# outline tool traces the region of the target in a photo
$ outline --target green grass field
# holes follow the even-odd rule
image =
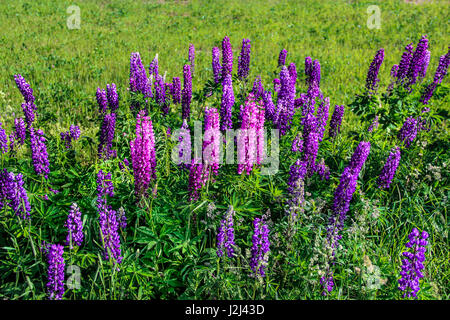
[[[450,299],[450,271],[448,248],[449,146],[448,121],[450,76],[446,77],[430,104],[432,111],[423,117],[433,125],[430,132],[421,131],[411,147],[402,149],[402,158],[391,188],[383,191],[377,187],[377,177],[392,147],[398,143],[397,134],[407,116],[420,115],[419,88],[408,95],[402,90],[396,91],[392,98],[382,96],[391,81],[390,68],[400,60],[406,44],[418,42],[422,35],[428,35],[431,59],[423,86],[432,81],[440,56],[446,54],[450,45],[449,1],[435,1],[416,4],[403,1],[272,0],[266,1],[128,1],[43,1],[1,0],[0,6],[0,121],[7,134],[13,130],[14,118],[23,117],[21,106],[23,99],[14,81],[14,75],[20,73],[33,88],[38,110],[37,127],[46,133],[51,172],[48,181],[35,174],[31,164],[29,147],[22,146],[13,153],[0,154],[2,169],[23,174],[32,207],[32,222],[19,220],[7,207],[0,211],[0,299],[46,299],[47,260],[39,248],[42,242],[62,243],[66,235],[64,224],[69,206],[76,201],[81,209],[86,240],[82,247],[64,252],[66,264],[80,266],[82,274],[82,289],[66,291],[66,299],[323,299],[319,263],[324,257],[323,246],[334,194],[343,171],[360,140],[371,140],[371,152],[358,181],[334,268],[335,289],[326,299],[401,299],[398,283],[402,252],[412,227],[428,231],[430,244],[419,299]],[[306,92],[304,65],[306,55],[319,60],[321,67],[321,90],[330,100],[330,117],[335,105],[346,105],[342,132],[335,140],[327,136],[320,144],[319,155],[330,168],[331,178],[323,181],[316,175],[305,183],[306,198],[304,213],[292,236],[285,213],[289,170],[298,156],[290,151],[291,141],[301,129],[298,112],[292,130],[281,139],[280,172],[273,176],[263,176],[256,168],[251,175],[237,175],[235,167],[223,166],[216,182],[207,185],[198,201],[190,202],[187,189],[189,173],[170,162],[170,151],[174,144],[165,135],[167,128],[176,129],[182,124],[179,104],[165,119],[155,109],[151,113],[156,139],[158,197],[150,196],[137,206],[134,191],[134,177],[131,170],[120,170],[118,164],[125,156],[131,161],[129,143],[134,137],[136,120],[129,108],[130,53],[139,51],[146,69],[157,53],[160,73],[183,79],[183,67],[188,61],[189,43],[195,44],[196,54],[193,89],[195,98],[212,76],[211,48],[220,46],[225,35],[231,37],[235,74],[243,37],[251,40],[250,86],[259,74],[265,89],[272,90],[272,80],[278,76],[277,62],[280,49],[288,49],[287,63],[295,62],[298,72],[297,93]],[[102,259],[96,203],[96,175],[100,169],[111,172],[116,194],[110,201],[114,209],[124,207],[129,223],[126,231],[121,230],[123,261],[119,271]],[[118,152],[118,158],[103,161],[97,158],[98,133],[101,121],[95,94],[98,87],[105,88],[107,83],[116,83],[120,98],[114,145]],[[271,252],[268,275],[264,280],[249,277],[248,260],[252,243],[252,220],[269,210]],[[238,260],[218,259],[216,253],[216,230],[229,205],[235,209],[236,242],[240,249]],[[379,48],[385,48],[385,57],[379,73],[380,88],[375,100],[360,104],[367,109],[360,118],[349,106],[364,89],[368,68]],[[367,132],[368,116],[381,100],[385,110],[402,110],[372,135]],[[82,137],[69,151],[64,148],[59,135],[72,124],[81,126]],[[381,11],[381,29],[369,29],[367,7],[377,5]],[[80,6],[81,29],[69,29],[67,7]],[[246,91],[235,82],[235,115]],[[207,103],[220,109],[221,92],[219,86]],[[201,105],[196,97],[191,104],[196,119],[202,119]],[[49,191],[49,185],[62,192],[53,195]]]

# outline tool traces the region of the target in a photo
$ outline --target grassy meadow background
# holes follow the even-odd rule
[[[167,71],[167,78],[183,76],[183,66],[187,61],[189,43],[195,44],[196,53],[193,91],[200,91],[206,81],[212,78],[211,48],[220,46],[224,36],[229,35],[233,48],[235,74],[242,38],[251,39],[250,81],[260,74],[265,89],[271,89],[279,53],[284,47],[288,52],[286,63],[296,63],[299,76],[297,92],[306,92],[304,60],[307,55],[321,63],[321,89],[326,97],[330,97],[330,113],[336,105],[347,105],[363,90],[369,66],[377,50],[385,48],[385,58],[380,70],[382,93],[390,82],[390,68],[399,62],[405,46],[412,41],[416,45],[422,35],[428,35],[431,57],[426,81],[431,81],[440,56],[446,53],[450,44],[449,1],[435,1],[416,4],[398,0],[374,1],[302,0],[157,1],[126,0],[120,1],[42,1],[1,0],[0,5],[0,121],[7,133],[11,132],[15,117],[22,116],[22,97],[14,81],[14,74],[20,73],[33,88],[38,110],[38,125],[50,139],[48,145],[52,172],[49,180],[62,191],[47,202],[41,199],[45,193],[32,179],[33,175],[28,154],[20,150],[18,159],[9,160],[8,169],[25,173],[33,209],[32,236],[9,220],[1,220],[2,229],[12,237],[0,240],[0,297],[7,299],[45,299],[46,265],[43,255],[32,253],[42,240],[56,243],[65,237],[64,223],[69,205],[75,201],[80,205],[87,231],[85,245],[65,262],[80,265],[83,273],[83,288],[79,291],[69,291],[64,298],[103,299],[197,298],[226,299],[322,299],[317,277],[309,279],[309,261],[299,249],[291,255],[282,251],[284,243],[275,225],[273,235],[273,269],[283,276],[268,279],[264,286],[247,286],[249,280],[245,273],[221,273],[214,247],[217,222],[231,203],[236,211],[239,244],[243,249],[251,246],[251,218],[265,213],[269,206],[276,219],[284,215],[281,200],[284,195],[289,167],[296,159],[290,158],[280,164],[280,174],[267,178],[255,175],[240,177],[227,168],[217,184],[211,186],[216,208],[216,225],[207,223],[207,200],[192,204],[187,203],[187,173],[170,166],[167,144],[162,143],[162,124],[156,124],[159,181],[157,198],[149,201],[150,212],[135,207],[132,175],[118,170],[116,159],[102,164],[97,158],[98,131],[100,122],[95,94],[97,88],[116,83],[121,100],[116,140],[121,160],[129,150],[127,133],[133,136],[135,121],[127,111],[130,52],[139,52],[146,68],[157,53],[160,73]],[[448,241],[448,171],[447,130],[445,126],[430,134],[430,150],[422,162],[419,147],[403,158],[397,174],[402,179],[389,192],[377,193],[375,180],[385,160],[388,141],[379,136],[371,155],[378,167],[367,165],[365,182],[361,182],[352,205],[353,230],[346,239],[346,262],[336,264],[337,289],[330,295],[330,299],[397,299],[400,295],[397,284],[401,253],[413,225],[428,230],[432,246],[427,260],[427,279],[421,293],[423,299],[448,299],[450,295]],[[100,168],[112,168],[117,197],[111,201],[114,208],[124,207],[131,224],[122,246],[124,257],[121,273],[115,272],[100,260],[95,202],[95,176]],[[313,218],[300,228],[296,240],[299,248],[313,248],[316,230],[308,226],[325,225],[327,220],[325,203],[330,204],[341,173],[358,141],[348,133],[361,124],[357,116],[346,107],[342,137],[337,147],[328,141],[321,145],[321,155],[327,154],[333,176],[329,182],[313,181],[314,186],[327,191],[312,190],[308,210]],[[72,124],[80,125],[83,140],[75,144],[76,161],[64,153],[58,136]],[[81,11],[81,29],[68,30],[66,23],[69,5],[78,5]],[[381,11],[381,29],[367,29],[367,7],[377,4]],[[433,106],[447,120],[450,107],[448,96],[444,100],[434,99]],[[417,178],[416,169],[421,175],[420,187],[410,188]],[[355,232],[359,222],[366,230]],[[439,179],[432,175],[439,171]]]

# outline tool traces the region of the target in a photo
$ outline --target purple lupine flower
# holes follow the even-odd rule
[[[79,126],[71,125],[69,131],[70,135],[73,140],[78,140],[80,138],[81,132]]]
[[[280,52],[278,60],[278,67],[281,67],[285,65],[287,55],[287,51],[286,49],[282,49]]]
[[[334,280],[333,275],[332,273],[328,273],[325,277],[325,275],[321,277],[320,282],[321,285],[323,286],[324,290],[322,294],[325,295],[333,290],[334,286]]]
[[[212,67],[214,78],[215,83],[219,83],[221,80],[222,67],[220,63],[220,49],[217,47],[213,47],[212,50]]]
[[[48,277],[47,288],[48,298],[51,300],[61,300],[65,292],[64,286],[65,274],[65,265],[63,255],[64,251],[62,245],[58,244],[52,244],[47,246]]]
[[[107,84],[107,88],[106,91],[107,95],[107,99],[110,111],[113,113],[117,110],[118,106],[118,96],[116,86],[113,82],[111,85]]]
[[[14,134],[17,139],[18,139],[20,144],[22,145],[25,143],[26,135],[26,128],[24,120],[21,118],[16,118],[14,122]]]
[[[304,154],[302,160],[307,163],[308,171],[310,175],[315,171],[315,163],[318,151],[319,145],[319,134],[317,130],[317,119],[312,113],[308,113],[304,119],[303,123],[303,127],[304,149]]]
[[[307,93],[310,98],[310,99],[314,99],[320,95],[320,88],[321,72],[321,68],[320,63],[318,60],[314,60],[312,64],[310,77],[309,78],[309,84],[308,91]]]
[[[445,55],[441,56],[440,59],[438,67],[437,67],[433,81],[426,89],[423,93],[421,98],[420,101],[424,104],[428,104],[428,103],[432,96],[438,84],[440,84],[447,73],[447,70],[450,64],[450,51]]]
[[[305,59],[305,68],[306,82],[308,85],[311,81],[312,71],[312,64],[313,62],[311,57],[307,56]]]
[[[291,126],[292,119],[295,113],[294,106],[295,93],[292,88],[290,76],[287,68],[283,66],[280,74],[281,88],[278,97],[276,110],[273,118],[273,122],[276,128],[280,130],[280,134],[281,136],[285,135]]]
[[[295,63],[291,63],[288,67],[289,74],[290,76],[291,84],[293,87],[294,93],[295,91],[295,87],[297,80],[298,74],[297,76],[297,71]]]
[[[16,74],[18,75],[14,75],[14,78],[17,86],[22,95],[23,96],[26,103],[34,106],[34,104],[35,98],[33,94],[33,90],[31,87],[22,76],[21,74]],[[35,107],[32,108],[35,110]]]
[[[251,47],[249,39],[243,39],[242,43],[242,47],[238,60],[238,77],[242,80],[246,79],[249,74],[250,60]]]
[[[2,128],[2,124],[0,121],[0,151],[3,155],[4,154],[8,151],[8,138],[6,134],[4,129]]]
[[[205,185],[208,179],[208,173],[199,159],[193,159],[190,166],[189,178],[188,187],[189,193],[189,197],[190,201],[198,200],[199,196],[200,189]]]
[[[292,222],[296,222],[299,212],[303,211],[304,197],[304,179],[307,173],[307,163],[298,159],[290,168],[289,176],[288,185],[289,198],[287,202],[288,206],[287,212],[289,215]]]
[[[400,161],[401,156],[400,149],[399,147],[394,147],[391,151],[382,170],[378,179],[378,186],[381,188],[389,188],[398,166]]]
[[[421,67],[422,67],[424,59],[426,59],[426,52],[428,48],[428,40],[425,34],[419,41],[419,42],[412,56],[407,74],[408,81],[407,83],[407,87],[409,87],[414,84],[416,83],[418,75],[419,75]]]
[[[316,171],[319,175],[321,178],[321,180],[325,179],[328,180],[330,176],[330,172],[329,168],[325,163],[323,157],[320,162],[317,164],[316,165]]]
[[[162,76],[161,75],[157,75],[154,85],[155,87],[155,95],[154,95],[156,103],[160,106],[162,111],[165,116],[169,113],[169,105],[167,101],[166,100],[166,90],[164,80]]]
[[[288,188],[287,189],[289,193],[293,193],[296,187],[296,183],[298,179],[303,179],[306,177],[307,171],[307,163],[299,159],[291,166],[290,167],[289,178],[287,184],[288,184]]]
[[[253,169],[254,164],[260,165],[263,157],[264,139],[264,122],[265,118],[264,113],[264,109],[256,102],[252,93],[250,93],[244,105],[241,109],[241,120],[242,118],[241,128],[238,134],[237,140],[238,150],[238,164],[237,173],[240,174],[245,170],[248,176]]]
[[[174,76],[172,85],[171,90],[172,99],[175,104],[180,104],[181,102],[181,82],[179,77],[175,77]]]
[[[330,121],[330,123],[329,136],[335,138],[340,131],[341,125],[344,114],[344,107],[345,106],[341,105],[342,106],[336,105]]]
[[[376,115],[368,129],[368,132],[372,132],[378,128],[379,124],[379,117],[380,116]]]
[[[97,88],[96,97],[99,109],[99,113],[104,114],[107,112],[108,103],[107,94],[105,90],[100,88]]]
[[[150,95],[151,97],[151,89],[148,85],[150,84],[147,78],[146,72],[139,53],[135,52],[131,53],[130,60],[130,91],[135,92],[139,91],[147,96]],[[150,93],[149,90],[150,89]]]
[[[69,149],[71,146],[71,138],[69,132],[61,132],[60,135],[62,141],[65,145],[66,149]]]
[[[358,144],[358,145],[353,154],[350,161],[349,165],[353,170],[354,168],[354,173],[358,176],[370,152],[370,146],[371,146],[370,142],[362,141]]]
[[[70,245],[70,249],[73,249],[73,244],[78,245],[76,246],[81,246],[84,238],[83,230],[83,226],[81,218],[81,212],[77,204],[74,202],[70,208],[67,220],[64,226],[68,229],[68,233],[66,239],[66,245]]]
[[[136,138],[130,142],[130,151],[133,169],[133,173],[135,181],[135,193],[137,197],[146,196],[148,187],[149,187],[151,181],[156,179],[156,163],[155,140],[153,130],[152,122],[149,116],[144,116],[144,112],[142,111],[137,115],[136,132]]]
[[[302,135],[300,132],[299,135],[298,133],[294,139],[293,138],[291,149],[292,152],[296,152],[300,153],[303,151],[304,145],[304,140],[302,139]]]
[[[173,88],[173,83],[164,83],[164,86],[166,98],[167,108],[169,107],[171,97],[170,99],[170,95],[171,96],[173,91],[172,86]],[[172,99],[173,101],[173,96]]]
[[[263,85],[262,87],[261,77],[259,76],[258,75],[255,79],[253,86],[252,92],[256,100],[258,100],[263,96],[264,90]]]
[[[110,114],[105,114],[100,131],[99,143],[98,150],[98,154],[99,158],[109,159],[111,156],[114,157],[116,153],[112,148],[112,143],[114,138],[116,118],[115,112]]]
[[[24,183],[23,179],[23,175],[19,173],[16,176],[12,173],[7,171],[7,169],[3,169],[0,173],[0,210],[4,208],[2,207],[6,204],[13,210],[15,214],[23,219],[28,219],[30,216],[31,208],[26,190],[23,188]]]
[[[369,69],[366,80],[366,89],[368,90],[369,94],[373,94],[377,92],[379,80],[378,77],[379,70],[384,59],[384,49],[382,48],[377,51],[377,52],[369,68]]]
[[[405,52],[402,55],[399,65],[397,75],[397,82],[402,83],[406,77],[410,66],[412,56],[413,48],[413,43],[409,43],[405,48]]]
[[[319,135],[319,142],[323,141],[323,137],[325,130],[325,129],[329,116],[329,109],[330,101],[329,97],[325,97],[322,101],[317,111],[317,131]]]
[[[183,68],[184,82],[184,86],[182,92],[182,118],[185,119],[189,119],[190,113],[190,108],[192,96],[192,79],[190,65],[185,65]]]
[[[191,44],[189,45],[188,58],[189,61],[190,63],[192,76],[194,74],[195,64],[195,48],[193,44]]]
[[[399,68],[399,65],[395,64],[394,64],[391,69],[390,76],[391,74],[391,78],[395,79],[397,76]]]
[[[47,149],[45,142],[46,142],[43,131],[39,129],[38,131],[31,127],[30,130],[30,145],[32,153],[32,158],[33,164],[35,171],[38,175],[42,175],[47,180],[49,172],[49,165]]]
[[[274,92],[277,93],[280,91],[281,87],[281,82],[279,78],[276,78],[273,80]]]
[[[65,144],[65,146],[68,150],[71,146],[72,139],[73,140],[78,140],[80,136],[81,133],[79,127],[74,125],[71,125],[69,131],[64,132],[60,133],[61,139]]]
[[[419,232],[417,228],[414,228],[408,237],[409,241],[405,246],[411,250],[403,252],[402,266],[400,274],[402,278],[398,280],[400,290],[404,292],[403,297],[411,298],[412,297],[417,298],[417,294],[420,289],[420,279],[424,277],[423,271],[424,267],[423,263],[425,259],[426,246],[429,244],[427,240],[429,236],[426,231]]]
[[[235,249],[236,245],[234,239],[234,230],[233,225],[234,227],[233,219],[234,211],[232,205],[230,205],[225,215],[224,216],[223,220],[220,221],[220,225],[217,236],[217,253],[218,257],[222,257],[224,254],[224,249],[229,258],[233,258],[235,255]]]
[[[229,74],[231,77],[233,66],[233,54],[231,45],[230,40],[228,36],[225,36],[222,42],[222,81],[225,81],[226,78]]]
[[[159,68],[158,55],[156,55],[154,59],[152,61],[149,66],[149,74],[151,77],[152,75],[155,80],[159,74]]]
[[[258,277],[265,277],[265,270],[268,264],[270,250],[269,233],[269,229],[267,225],[263,219],[255,217],[253,224],[254,228],[254,233],[252,237],[252,244],[250,266],[254,274]]]
[[[271,92],[269,91],[264,91],[263,95],[262,96],[265,113],[266,120],[270,120],[273,118],[275,111],[275,107],[272,98]]]
[[[112,259],[114,264],[121,264],[123,257],[121,256],[120,239],[118,232],[118,223],[116,213],[107,202],[107,197],[114,197],[114,188],[111,179],[111,172],[105,175],[101,169],[97,175],[97,210],[99,214],[100,233],[102,242],[104,248],[103,253],[103,258],[106,260]]]
[[[398,134],[398,136],[399,140],[403,142],[406,148],[407,147],[408,148],[413,140],[414,140],[417,134],[418,130],[418,120],[412,117],[409,117],[404,123]]]
[[[36,116],[34,110],[35,110],[35,106],[31,103],[23,103],[21,106],[24,113],[25,119],[26,125],[27,123],[27,128],[28,128],[32,127],[32,123],[34,122]]]
[[[219,118],[219,114],[216,108],[212,108],[206,107],[204,118],[204,122],[205,130],[203,142],[203,149],[202,147],[203,155],[204,169],[208,172],[217,176],[219,167],[220,145],[220,138],[221,136],[220,131]]]
[[[233,90],[231,73],[227,73],[223,78],[223,93],[221,102],[220,117],[221,118],[220,129],[224,131],[232,128],[232,109],[235,102],[234,92]]]
[[[423,79],[424,78],[425,78],[428,67],[430,60],[430,52],[431,51],[427,50],[425,51],[425,55],[422,61],[421,60],[421,65],[419,71],[419,78]]]
[[[118,216],[117,218],[119,223],[119,227],[123,230],[127,227],[127,219],[124,208],[122,207],[120,207],[118,211]]]
[[[178,139],[179,143],[179,160],[178,164],[185,168],[187,168],[191,162],[191,136],[189,127],[185,118],[183,122]]]

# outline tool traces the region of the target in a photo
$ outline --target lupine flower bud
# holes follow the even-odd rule
[[[225,250],[229,258],[233,258],[235,255],[235,249],[234,249],[236,245],[234,239],[233,217],[234,213],[233,207],[230,205],[224,217],[222,221],[221,219],[219,230],[217,236],[217,253],[218,257],[222,257],[224,254],[223,250]]]
[[[285,65],[286,58],[287,54],[287,50],[286,49],[282,49],[280,52],[278,62],[278,67],[281,67]]]
[[[212,50],[212,67],[214,78],[215,83],[219,83],[221,80],[222,67],[220,63],[220,49],[216,47],[213,47]]]
[[[345,106],[341,105],[342,106],[336,105],[330,121],[330,122],[329,136],[334,138],[338,135],[336,134],[341,132],[340,131],[342,121],[344,114],[344,107]]]
[[[241,52],[238,59],[238,77],[242,80],[247,78],[249,74],[250,58],[251,47],[249,39],[243,39]]]
[[[413,43],[409,43],[405,48],[405,52],[402,55],[399,65],[397,75],[398,82],[403,82],[403,79],[405,79],[407,75],[411,61],[413,49]]]
[[[233,54],[231,45],[230,40],[228,36],[225,36],[222,42],[222,82],[229,74],[231,77],[233,66]]]
[[[108,102],[107,98],[107,94],[105,90],[100,88],[97,88],[96,97],[99,109],[99,113],[104,114],[107,112]]]
[[[98,150],[98,154],[99,158],[109,159],[110,157],[114,157],[116,153],[112,148],[112,143],[114,138],[116,118],[115,112],[110,114],[105,114],[100,131],[99,143]]]
[[[375,94],[378,88],[378,83],[379,81],[378,76],[379,70],[384,59],[384,49],[382,48],[377,51],[377,52],[369,68],[368,74],[366,80],[366,89],[368,90],[369,94]]]
[[[189,45],[188,58],[189,61],[190,63],[192,76],[194,74],[195,64],[195,48],[193,44],[191,44]]]
[[[253,223],[254,229],[254,233],[252,239],[252,244],[250,266],[254,274],[258,277],[265,277],[265,270],[268,264],[270,250],[269,233],[269,229],[267,225],[264,220],[259,218],[255,218]]]
[[[418,76],[421,68],[424,63],[424,59],[426,59],[428,44],[428,40],[425,35],[420,39],[415,51],[414,51],[409,67],[407,74],[408,81],[407,85],[408,87],[416,83],[417,79]]]
[[[61,300],[65,292],[64,286],[65,272],[65,265],[63,255],[64,251],[62,245],[56,244],[49,245],[47,250],[48,272],[48,280],[47,285],[48,298],[51,300]]]
[[[17,118],[19,119],[15,119],[14,124],[15,122],[14,130],[15,130],[14,134],[17,139],[18,139],[20,144],[22,145],[25,143],[26,135],[26,128],[24,120],[21,118]]]
[[[24,99],[27,104],[34,105],[35,98],[33,94],[33,90],[29,84],[25,81],[21,74],[18,74],[14,76],[16,84]],[[35,106],[34,109],[35,111]]]
[[[401,156],[400,149],[401,148],[397,147],[392,149],[390,153],[382,170],[378,179],[378,184],[380,188],[389,188],[398,166],[400,161]]]
[[[424,57],[421,64],[419,71],[419,76],[421,79],[425,78],[428,67],[430,60],[430,51],[426,49]]]
[[[398,134],[398,136],[399,140],[403,142],[405,146],[405,147],[409,147],[411,143],[415,138],[417,134],[418,130],[418,120],[412,117],[409,117],[404,123],[401,129]]]
[[[38,175],[42,175],[47,180],[49,172],[49,164],[48,157],[47,148],[45,144],[46,140],[43,131],[39,129],[37,132],[34,128],[30,128],[30,145],[32,153],[32,158],[33,164],[35,171]]]
[[[412,297],[417,298],[417,294],[420,289],[420,284],[419,280],[424,277],[422,271],[424,268],[423,262],[425,261],[426,246],[429,244],[427,240],[429,236],[426,231],[419,232],[415,227],[408,237],[409,241],[405,246],[411,250],[403,252],[403,256],[402,265],[400,274],[402,278],[398,280],[400,290],[404,292],[403,297],[411,298]]]
[[[111,112],[113,113],[117,110],[118,106],[118,96],[116,86],[113,82],[111,85],[107,84],[107,91],[106,89],[107,94],[107,98],[109,107]]]
[[[179,77],[174,77],[171,89],[171,93],[173,101],[176,104],[180,104],[181,102],[181,82]]]
[[[32,127],[32,123],[34,122],[35,118],[35,112],[34,114],[35,106],[31,103],[23,103],[21,106],[23,110],[25,118],[25,121],[27,125],[27,129],[28,128]]]
[[[312,58],[308,56],[305,59],[305,68],[306,82],[308,85],[311,81],[312,71]]]
[[[66,222],[64,226],[68,229],[68,233],[66,239],[66,245],[70,245],[70,249],[73,249],[73,244],[78,245],[76,246],[81,246],[84,238],[83,230],[83,226],[81,218],[81,213],[76,203],[73,203],[69,211],[68,217]]]
[[[235,102],[234,92],[233,90],[231,73],[230,73],[223,77],[223,92],[221,104],[220,115],[221,120],[220,129],[224,131],[232,128],[232,108]]]
[[[190,65],[186,65],[183,67],[184,83],[184,87],[182,91],[182,118],[185,119],[189,119],[190,113],[190,108],[192,96],[192,78],[191,74]]]

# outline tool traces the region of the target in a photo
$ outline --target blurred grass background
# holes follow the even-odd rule
[[[107,83],[115,82],[121,95],[127,94],[130,52],[139,51],[146,67],[158,52],[161,72],[166,71],[169,78],[182,75],[182,66],[186,62],[189,43],[194,43],[196,50],[196,72],[193,85],[195,90],[212,77],[211,64],[211,47],[220,46],[223,36],[228,35],[232,41],[236,69],[242,38],[250,38],[252,47],[250,81],[260,74],[265,88],[271,88],[279,52],[283,47],[289,51],[287,61],[296,63],[299,75],[303,75],[305,57],[309,55],[320,61],[322,69],[321,89],[331,98],[331,105],[349,103],[364,85],[368,67],[376,51],[382,46],[386,52],[385,60],[380,70],[382,86],[388,86],[390,67],[399,61],[405,45],[411,42],[417,43],[422,34],[428,34],[431,59],[427,79],[432,78],[440,56],[446,53],[449,42],[449,1],[435,1],[418,4],[407,3],[403,0],[375,1],[304,1],[300,0],[262,1],[253,0],[201,1],[144,1],[140,0],[104,1],[44,1],[1,0],[0,7],[0,119],[8,128],[14,114],[21,115],[22,98],[15,86],[13,75],[20,72],[34,89],[39,111],[53,117],[52,131],[57,132],[73,123],[82,125],[85,134],[94,133],[97,129],[94,120],[96,113],[95,91],[98,86],[105,87]],[[370,5],[378,5],[381,11],[381,29],[368,29],[367,24],[368,16],[367,9]],[[72,5],[80,6],[81,28],[70,30],[65,23],[70,15],[65,11]],[[349,114],[346,125],[351,125],[354,116]]]

